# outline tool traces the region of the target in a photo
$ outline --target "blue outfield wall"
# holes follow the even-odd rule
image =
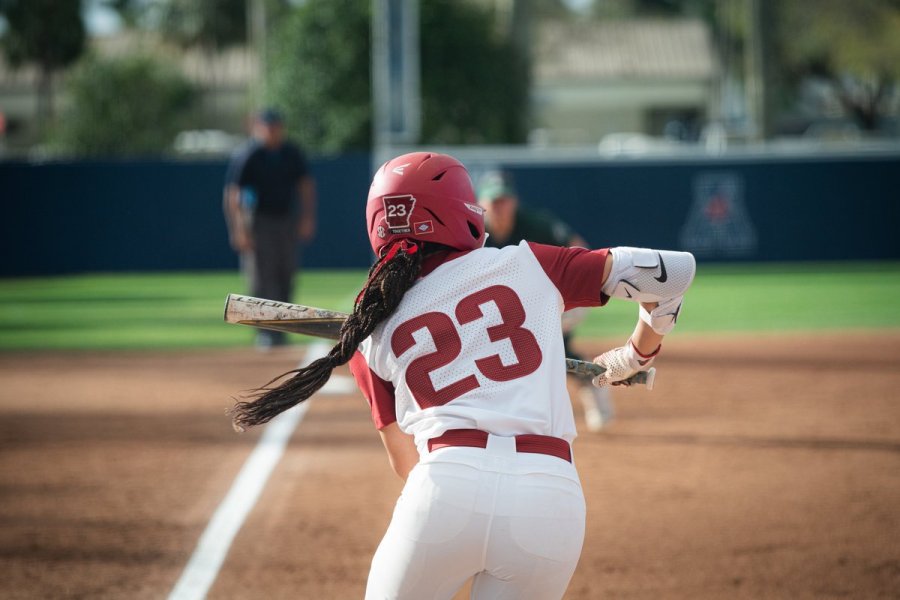
[[[0,194],[4,215],[0,231],[4,258],[0,276],[10,276],[88,272],[238,269],[238,260],[229,245],[222,207],[222,192],[227,161],[143,161],[39,163],[0,163]],[[312,166],[320,192],[320,231],[314,243],[303,251],[303,264],[318,267],[361,267],[369,262],[370,251],[366,237],[358,235],[365,223],[363,208],[369,185],[370,157],[363,154],[314,161]]]
[[[524,204],[548,210],[569,222],[593,247],[627,245],[688,249],[704,261],[791,261],[900,259],[899,211],[900,155],[858,157],[725,159],[668,162],[635,160],[543,165],[509,164]],[[238,262],[229,247],[220,203],[226,161],[161,161],[0,162],[0,195],[3,260],[0,277],[93,272],[236,269]],[[364,206],[371,173],[370,156],[362,154],[311,161],[319,192],[319,232],[313,244],[304,250],[302,265],[313,268],[366,268],[371,257],[364,229]]]
[[[541,168],[509,166],[525,204],[548,208],[574,227],[592,247],[624,245],[692,250],[702,261],[791,261],[900,259],[900,155],[893,156],[822,159],[762,159],[661,162],[632,161],[585,165],[554,165]]]

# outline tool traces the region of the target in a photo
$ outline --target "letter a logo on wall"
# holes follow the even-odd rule
[[[700,173],[695,178],[693,188],[693,202],[686,222],[680,231],[680,244],[683,249],[691,252],[698,256],[713,257],[753,257],[757,252],[757,234],[745,206],[743,195],[743,180],[739,174],[727,172],[720,173]]]
[[[385,196],[383,199],[385,214],[384,219],[391,234],[395,234],[410,233],[411,229],[410,225],[410,221],[416,201],[414,197],[410,195],[401,195],[397,196]]]

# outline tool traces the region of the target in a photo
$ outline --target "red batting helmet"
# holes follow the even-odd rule
[[[485,238],[483,209],[478,205],[468,173],[462,163],[450,156],[436,153],[416,152],[399,156],[385,163],[375,174],[368,196],[366,218],[370,242],[375,255],[380,257],[385,247],[397,240],[406,239],[442,244],[462,251],[482,247]]]

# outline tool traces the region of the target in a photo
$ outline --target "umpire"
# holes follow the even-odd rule
[[[255,115],[250,140],[235,151],[228,167],[224,189],[223,204],[231,246],[240,256],[241,269],[247,279],[251,295],[286,302],[292,302],[295,273],[299,265],[300,246],[313,240],[316,228],[316,188],[303,151],[285,137],[283,119],[276,110],[268,108]],[[282,332],[262,330],[257,334],[257,346],[261,351],[285,344],[286,338]]]

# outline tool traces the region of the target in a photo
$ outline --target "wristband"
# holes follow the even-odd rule
[[[644,354],[640,352],[640,351],[631,339],[629,339],[629,344],[632,350],[639,358],[636,358],[637,362],[642,366],[645,366],[659,354],[661,350],[661,344],[659,344],[655,350],[649,354]]]

